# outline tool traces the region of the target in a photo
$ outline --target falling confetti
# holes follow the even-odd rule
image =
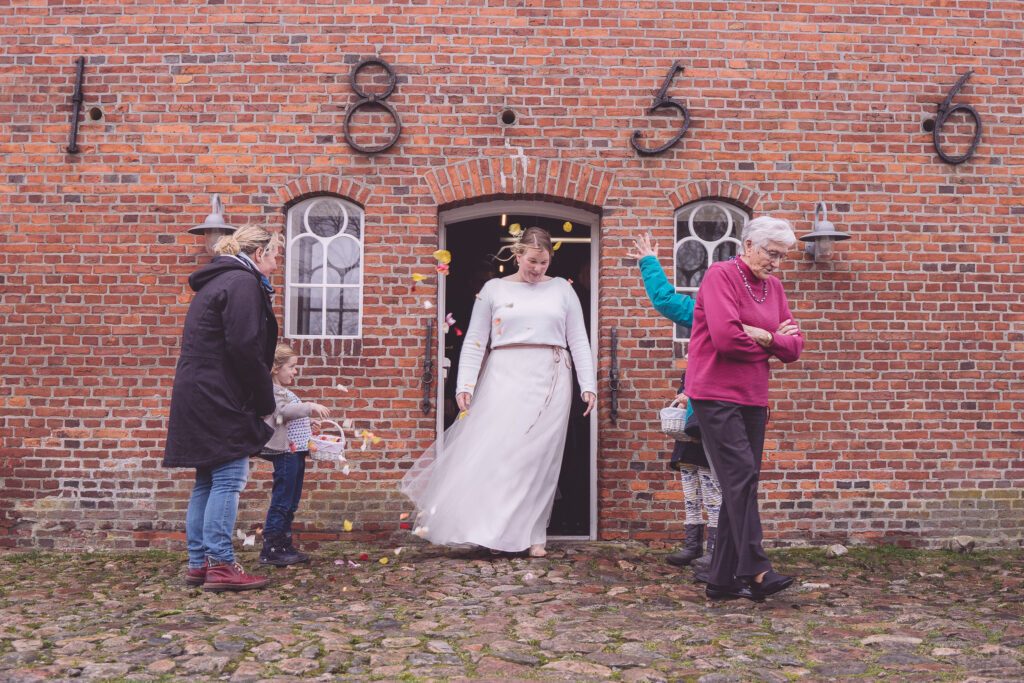
[[[389,560],[386,556],[382,557],[378,560],[381,565],[385,565],[388,564]]]
[[[343,530],[346,532],[351,532],[353,529],[353,524],[349,519],[348,521],[347,519],[343,521]]]
[[[334,561],[335,566],[336,565],[344,565],[346,561],[342,559],[338,559]]]
[[[433,307],[433,302],[429,300],[425,300],[423,303],[424,308],[428,310],[432,309]]]
[[[240,540],[244,540],[246,536],[244,530],[243,532],[240,528],[236,528],[236,537]]]
[[[553,246],[553,251],[557,251],[561,248],[562,244],[562,242],[561,241],[557,241]]]
[[[343,428],[347,429],[351,429],[353,427],[354,423],[352,419],[345,419],[342,424]]]
[[[413,281],[412,290],[415,291],[418,284],[422,282],[426,279],[426,276],[420,273],[413,273],[411,277]]]
[[[450,251],[446,250],[435,250],[432,255],[439,263],[444,264],[450,264],[452,257]]]
[[[346,385],[339,383],[336,385],[336,389],[343,392],[348,393],[349,389]]]
[[[409,519],[410,515],[408,512],[404,512],[400,514],[399,518],[400,520],[404,520]]]
[[[425,526],[419,526],[414,529],[412,533],[417,536],[424,537],[428,532],[428,528]]]
[[[463,332],[460,328],[456,326],[456,319],[452,313],[448,313],[445,318],[446,333],[448,329],[453,329],[457,336],[462,336]]]
[[[253,535],[248,535],[244,537],[243,543],[243,547],[251,547],[255,545],[255,534],[251,534]]]
[[[364,552],[359,554],[358,559],[361,561],[368,561],[369,559],[369,554]]]
[[[436,266],[436,271],[440,274],[446,276],[449,274],[449,265],[441,263]]]
[[[462,410],[458,415],[457,419],[460,420],[464,418],[469,414],[469,410]]]
[[[562,227],[563,231],[567,233],[571,233],[573,228],[573,224],[571,222],[567,221],[563,223]]]
[[[359,568],[361,565],[351,560],[348,560],[348,566],[352,568]]]
[[[402,547],[398,547],[393,551],[395,556],[399,556],[402,552],[404,548]]]
[[[343,468],[342,471],[344,475],[348,475],[350,472],[350,467],[347,463]]]
[[[509,234],[514,237],[518,237],[522,232],[522,226],[518,223],[514,223],[509,226],[508,230]]]
[[[412,528],[412,526],[410,522],[401,522],[399,526],[401,528],[399,529],[408,530]]]

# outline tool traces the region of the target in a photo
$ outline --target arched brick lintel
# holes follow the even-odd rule
[[[329,195],[337,195],[354,202],[365,209],[372,193],[368,186],[345,177],[323,174],[316,174],[294,179],[278,189],[278,202],[285,214],[291,206],[303,200],[314,196]]]
[[[740,184],[723,180],[703,180],[689,183],[680,187],[670,195],[670,200],[674,208],[677,209],[693,201],[704,199],[717,199],[730,200],[745,207],[753,212],[762,196],[758,191]]]
[[[600,211],[606,200],[614,178],[614,173],[575,162],[556,159],[517,157],[476,158],[432,170],[425,175],[425,179],[437,205],[443,210],[485,199],[541,197],[559,200],[596,212]]]

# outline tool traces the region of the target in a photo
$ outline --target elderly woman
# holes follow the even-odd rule
[[[792,227],[786,220],[763,216],[750,222],[743,231],[743,254],[739,257],[710,265],[697,294],[685,387],[700,425],[705,450],[720,483],[723,498],[706,595],[713,600],[744,598],[759,601],[792,585],[793,578],[774,572],[763,548],[757,496],[768,404],[769,360],[774,357],[787,364],[798,360],[804,341],[801,334],[778,334],[779,326],[790,323],[792,316],[780,282],[772,274],[796,240]]]

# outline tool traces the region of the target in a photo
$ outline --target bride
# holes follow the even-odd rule
[[[494,551],[519,552],[528,548],[531,557],[545,556],[546,530],[554,499],[566,436],[572,389],[571,368],[574,364],[588,416],[597,404],[594,367],[579,300],[567,280],[545,276],[554,252],[550,235],[540,227],[527,228],[511,248],[519,270],[511,276],[488,281],[477,296],[459,362],[456,396],[461,416],[445,433],[442,453],[435,444],[420,457],[402,480],[401,490],[418,508],[414,533],[438,545],[481,545]]]

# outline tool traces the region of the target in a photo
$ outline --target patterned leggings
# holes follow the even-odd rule
[[[722,501],[722,494],[718,481],[710,469],[689,464],[682,464],[680,468],[681,480],[684,492],[686,517],[685,524],[690,525],[697,525],[704,524],[702,511],[707,513],[707,526],[717,528],[719,513]]]

